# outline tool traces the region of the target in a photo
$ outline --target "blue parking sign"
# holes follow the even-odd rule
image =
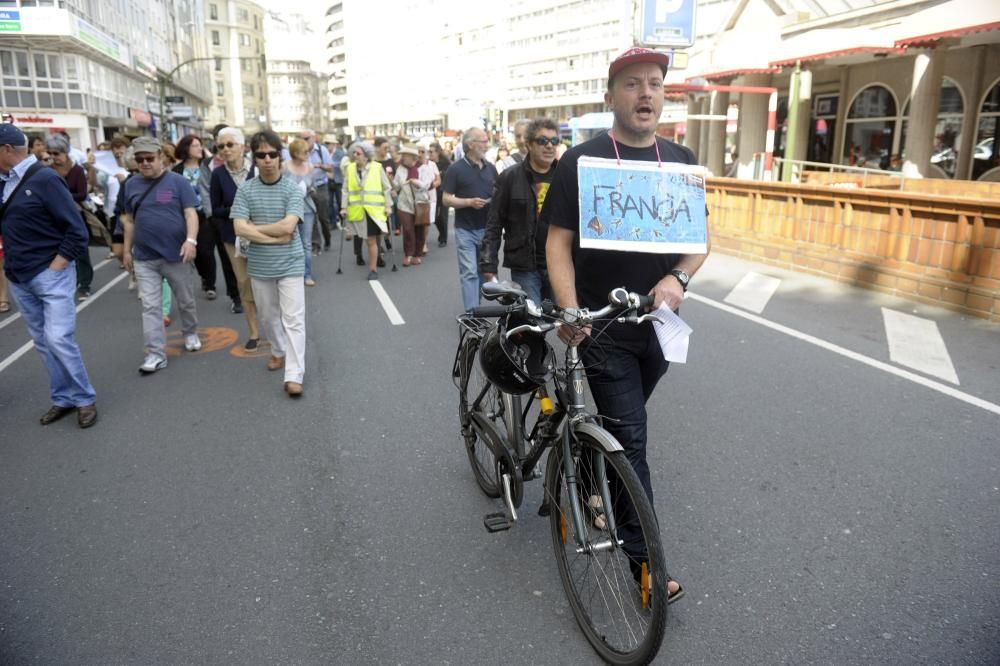
[[[689,47],[695,43],[695,0],[642,0],[639,42],[645,46]]]

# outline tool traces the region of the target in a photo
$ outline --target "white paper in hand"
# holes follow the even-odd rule
[[[666,361],[685,364],[689,346],[689,337],[693,330],[676,314],[662,303],[653,313],[662,323],[654,321],[653,326]]]

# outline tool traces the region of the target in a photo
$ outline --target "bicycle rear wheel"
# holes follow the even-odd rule
[[[570,490],[562,443],[552,448],[546,472],[546,491],[550,508],[550,529],[561,579],[575,617],[588,640],[603,659],[612,664],[647,664],[654,658],[662,642],[667,614],[666,571],[657,522],[650,503],[631,465],[623,452],[608,453],[592,438],[580,432],[570,466],[576,485],[575,492]],[[584,534],[576,531],[572,503],[576,503],[585,525]],[[612,521],[617,529],[614,535],[611,531]],[[609,499],[611,511],[606,511]]]
[[[492,498],[499,498],[501,490],[497,475],[497,462],[493,449],[484,437],[493,437],[495,446],[502,442],[505,430],[502,415],[503,406],[498,389],[489,382],[477,361],[480,338],[469,336],[464,342],[459,358],[460,386],[460,420],[466,450],[475,480],[484,494]]]

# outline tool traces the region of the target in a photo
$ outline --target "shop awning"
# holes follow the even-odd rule
[[[794,65],[797,61],[802,62],[832,59],[871,54],[902,53],[904,49],[895,45],[895,38],[899,35],[896,30],[878,30],[862,28],[841,29],[831,28],[815,30],[800,34],[783,42],[775,48],[774,53],[779,55],[768,64],[774,67],[785,67]]]
[[[906,17],[898,28],[899,37],[893,44],[898,47],[920,47],[933,46],[940,40],[951,37],[960,37],[977,33],[1000,30],[1000,3],[992,0],[951,0],[942,4]]]

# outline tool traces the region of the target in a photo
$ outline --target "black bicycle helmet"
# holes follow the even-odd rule
[[[526,331],[518,333],[507,340],[506,332],[524,322],[519,318],[505,317],[483,340],[480,346],[479,357],[481,367],[488,379],[502,391],[511,394],[524,394],[532,391],[543,385],[553,374],[555,367],[555,358],[554,353],[542,334]]]

